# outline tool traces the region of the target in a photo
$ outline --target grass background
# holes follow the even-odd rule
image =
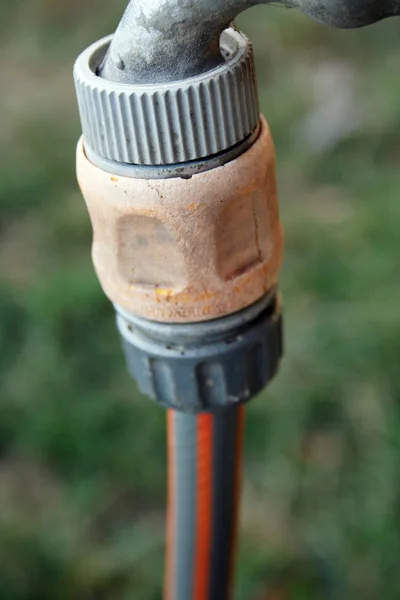
[[[318,26],[297,13],[269,7],[250,10],[238,23],[255,41],[262,106],[276,141],[282,217],[286,231],[286,259],[282,277],[286,317],[286,357],[278,380],[248,410],[246,455],[237,600],[400,599],[400,407],[400,201],[400,82],[399,21],[385,22],[364,30],[343,33]],[[112,311],[94,276],[89,255],[91,228],[74,176],[74,148],[80,132],[71,74],[74,57],[93,40],[115,29],[125,1],[0,0],[0,112],[1,116],[0,245],[0,600],[160,600],[163,561],[165,484],[164,413],[140,397],[126,374]]]

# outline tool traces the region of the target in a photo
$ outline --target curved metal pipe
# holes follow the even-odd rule
[[[179,80],[200,74],[220,64],[224,60],[221,55],[219,42],[222,31],[235,19],[238,14],[250,7],[259,4],[270,4],[273,0],[131,0],[120,23],[108,52],[98,74],[111,81],[126,83],[160,83]],[[297,8],[320,22],[336,27],[346,28],[361,27],[384,18],[400,14],[400,0],[277,0],[273,3],[289,8]]]
[[[161,83],[169,81],[177,81],[201,74],[223,62],[220,50],[220,36],[239,13],[259,2],[259,0],[131,0],[120,23],[99,74],[109,80],[127,83]]]
[[[290,6],[296,7],[316,20],[331,26],[339,28],[352,28],[363,27],[388,17],[400,15],[400,0],[290,0]]]

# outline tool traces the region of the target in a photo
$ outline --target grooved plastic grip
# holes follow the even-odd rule
[[[257,303],[235,315],[203,323],[183,325],[175,324],[171,325],[147,321],[127,314],[117,307],[117,323],[122,339],[129,371],[143,393],[152,398],[161,406],[188,413],[199,413],[247,403],[260,392],[273,378],[278,370],[283,351],[282,338],[282,313],[279,298],[269,295]]]
[[[256,129],[259,117],[259,107],[252,46],[245,36],[233,29],[228,29],[221,35],[221,51],[228,58],[221,66],[191,79],[157,85],[130,85],[107,81],[96,74],[112,38],[108,37],[94,44],[81,54],[75,65],[74,76],[85,143],[98,155],[122,163],[145,165],[163,165],[181,163],[215,155],[232,147],[244,140]]]

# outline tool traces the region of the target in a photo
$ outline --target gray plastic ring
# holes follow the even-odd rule
[[[259,116],[259,107],[252,46],[246,37],[235,29],[231,28],[224,31],[221,37],[221,50],[226,59],[223,64],[210,71],[183,81],[159,84],[131,85],[108,81],[97,75],[98,68],[109,46],[112,36],[102,39],[91,46],[78,57],[74,70],[74,76],[85,144],[95,153],[107,159],[122,163],[140,165],[168,165],[197,160],[223,152],[245,140],[257,127]]]
[[[138,384],[141,391],[166,408],[195,413],[248,402],[268,384],[277,372],[282,355],[282,312],[279,298],[274,291],[250,307],[236,314],[209,322],[194,324],[172,325],[148,321],[129,314],[116,305],[117,323],[122,339],[129,371]]]

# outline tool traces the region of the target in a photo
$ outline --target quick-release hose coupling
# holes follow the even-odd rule
[[[99,75],[112,38],[106,38],[88,48],[77,60],[74,73],[83,132],[77,151],[77,175],[94,226],[93,261],[104,291],[116,307],[118,327],[123,339],[129,368],[142,390],[164,406],[192,412],[248,401],[266,385],[276,372],[282,353],[281,303],[276,292],[283,251],[283,236],[279,219],[273,143],[265,120],[260,118],[252,47],[248,39],[233,27],[228,27],[220,37],[220,63],[205,71],[182,80],[157,83],[130,83],[109,80]]]

